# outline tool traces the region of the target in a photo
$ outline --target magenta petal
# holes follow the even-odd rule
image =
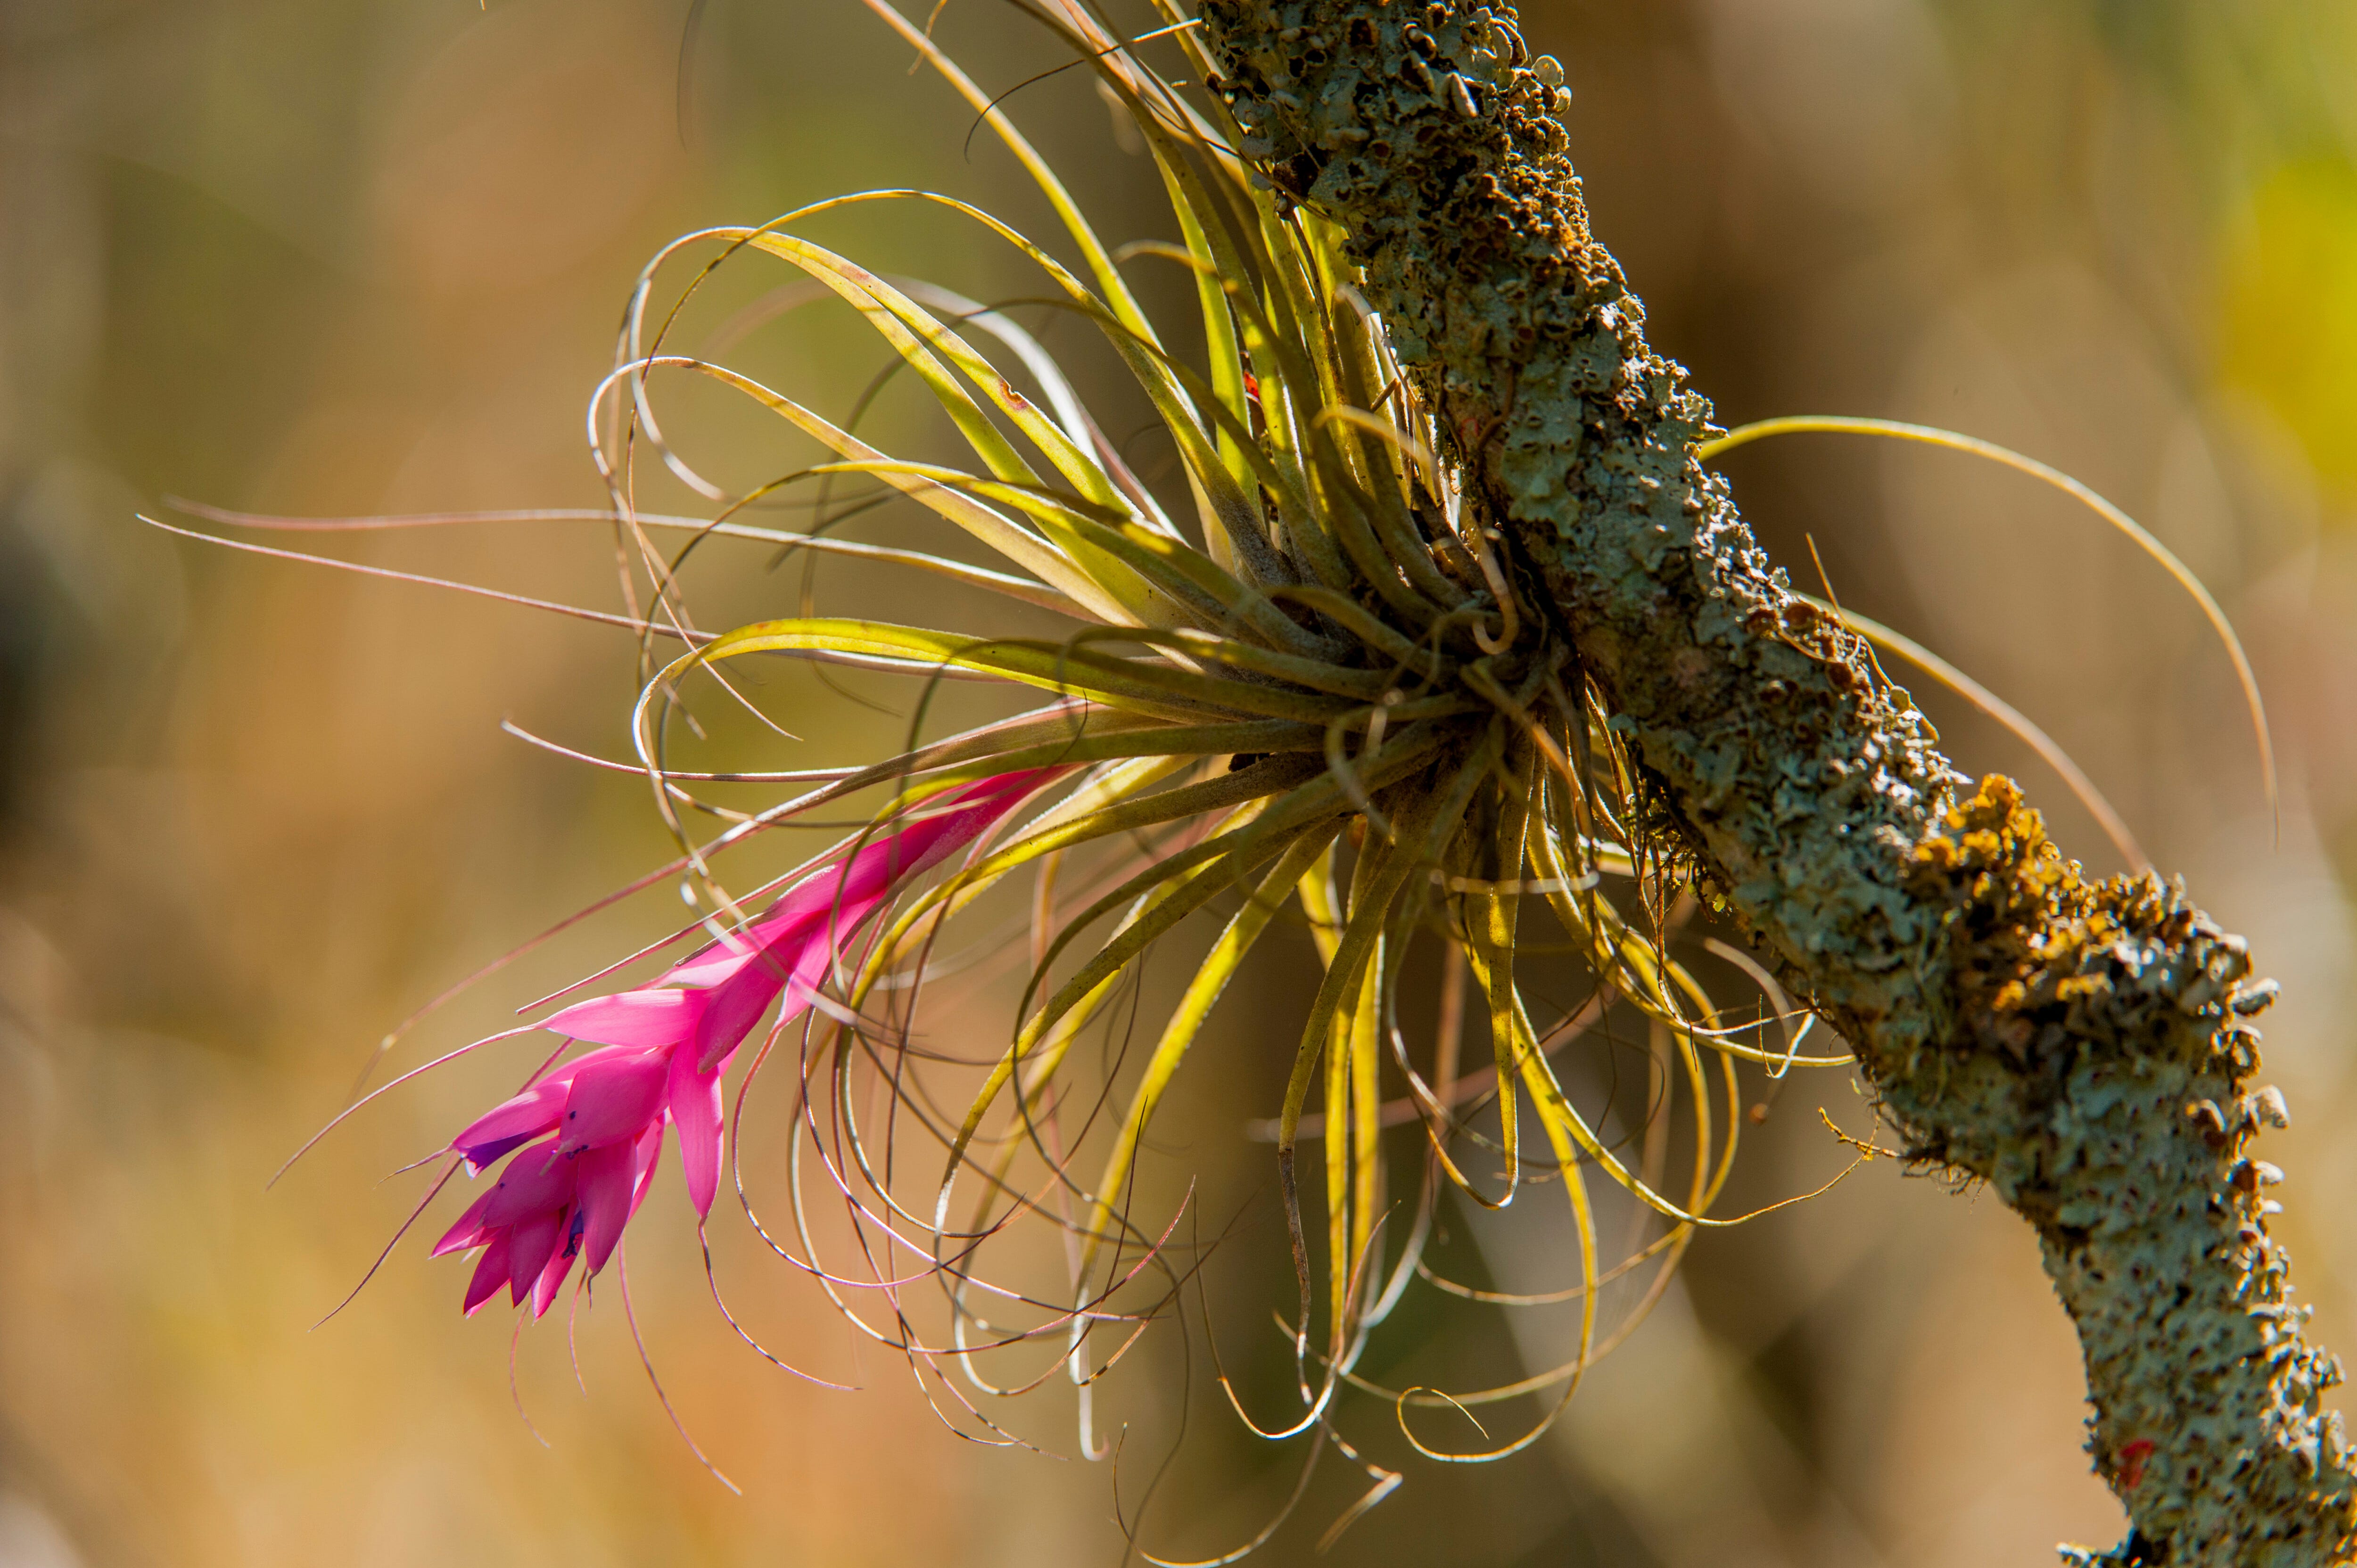
[[[897,835],[899,851],[890,858],[891,875],[896,881],[929,869],[970,843],[1017,804],[1035,786],[1060,770],[1052,768],[1017,771],[984,779],[949,797],[956,807],[910,825]]]
[[[510,1279],[510,1237],[505,1231],[493,1236],[479,1261],[466,1293],[462,1311],[469,1317]]]
[[[467,1161],[470,1174],[478,1175],[522,1144],[548,1129],[543,1126],[469,1144],[453,1144],[453,1150],[461,1154]]]
[[[801,949],[820,930],[830,926],[843,930],[855,927],[879,903],[888,885],[892,865],[907,863],[909,854],[893,847],[895,839],[888,837],[868,843],[852,856],[847,869],[840,865],[822,868],[791,888],[728,943],[714,943],[663,975],[664,983],[711,988],[720,986],[769,957]],[[768,967],[776,974],[785,966],[772,961]]]
[[[605,1045],[647,1048],[671,1045],[692,1030],[705,1003],[699,993],[666,989],[643,989],[590,1000],[564,1009],[540,1026],[548,1031]]]
[[[558,1249],[564,1223],[570,1216],[563,1209],[544,1209],[518,1222],[510,1233],[510,1282],[511,1302],[521,1305]]]
[[[873,838],[843,863],[821,869],[785,893],[731,944],[713,944],[663,975],[664,983],[705,987],[718,986],[743,972],[766,950],[797,944],[801,927],[814,923],[831,929],[838,942],[897,887],[966,845],[1013,808],[1040,781],[1060,770],[1051,768],[1019,771],[983,779],[932,807],[932,814]]]
[[[668,1064],[664,1053],[653,1051],[624,1052],[586,1064],[573,1078],[559,1128],[563,1136],[560,1147],[568,1152],[635,1139],[662,1111]]]
[[[569,1074],[564,1078],[545,1079],[487,1112],[452,1139],[450,1147],[465,1155],[478,1172],[522,1143],[554,1129],[569,1089]]]
[[[633,1150],[633,1178],[625,1223],[637,1213],[645,1199],[658,1167],[662,1138],[662,1123],[659,1122],[639,1140]]]
[[[634,1189],[640,1189],[637,1143],[616,1143],[581,1155],[577,1189],[578,1211],[583,1219],[579,1249],[586,1256],[586,1270],[593,1276],[604,1267],[635,1208]]]
[[[691,1200],[700,1217],[707,1216],[717,1189],[722,1138],[722,1105],[719,1070],[700,1070],[692,1054],[683,1051],[673,1055],[668,1092],[669,1109],[679,1137],[682,1167]]]
[[[801,1014],[832,967],[836,951],[882,903],[878,897],[834,909],[818,920],[797,929],[791,940],[780,942],[765,953],[758,965],[711,989],[712,1001],[690,1042],[700,1070],[718,1069],[756,1025],[781,987],[786,999],[778,1019],[782,1026]]]
[[[773,911],[732,938],[727,943],[715,942],[698,950],[660,976],[660,983],[694,988],[698,994],[723,984],[763,962],[763,955],[779,943],[791,940],[796,930],[812,918],[806,913],[790,913],[781,917]]]
[[[568,1237],[566,1244],[558,1248],[544,1268],[532,1288],[533,1313],[535,1319],[544,1316],[554,1299],[558,1290],[573,1265],[579,1250]]]
[[[847,863],[823,868],[787,891],[745,934],[764,949],[800,940],[804,927],[833,925],[842,929],[857,924],[897,883],[933,864],[926,854],[937,823],[926,822],[876,837],[854,853]]]
[[[565,1062],[517,1095],[500,1104],[468,1126],[453,1140],[450,1147],[467,1156],[471,1165],[479,1172],[522,1143],[554,1130],[560,1120],[573,1080],[580,1071],[609,1059],[632,1058],[639,1053],[640,1047],[605,1047]]]
[[[711,1009],[734,993],[760,996],[760,1007],[774,996],[791,961],[787,955],[797,952],[811,938],[813,922],[808,918],[787,921],[760,921],[735,939],[743,946],[735,950],[716,944],[690,958],[662,977],[665,982],[700,988],[694,993],[705,999],[706,1012],[697,1024],[698,1030],[709,1031]]]
[[[554,1156],[556,1146],[553,1141],[534,1144],[511,1156],[483,1202],[480,1222],[487,1228],[511,1226],[534,1214],[561,1208],[570,1198],[574,1190],[575,1160]]]
[[[699,1069],[711,1069],[740,1042],[769,1008],[802,955],[781,951],[765,955],[758,966],[711,990],[712,1002],[682,1054],[692,1057]]]
[[[439,1257],[480,1244],[485,1240],[483,1217],[496,1191],[495,1187],[481,1194],[467,1209],[435,1245],[428,1256]]]

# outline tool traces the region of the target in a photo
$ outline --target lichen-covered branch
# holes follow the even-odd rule
[[[2273,992],[2248,984],[2246,950],[2155,875],[2093,883],[2062,860],[2009,781],[1963,779],[1904,693],[1881,679],[1857,641],[1790,591],[1695,453],[1712,409],[1645,340],[1643,310],[1610,254],[1593,241],[1556,112],[1566,103],[1554,61],[1529,59],[1508,8],[1394,0],[1206,0],[1203,17],[1225,95],[1266,178],[1347,228],[1372,300],[1443,420],[1479,501],[1508,546],[1525,600],[1559,621],[1657,789],[1666,824],[1790,982],[1849,1036],[1915,1155],[1984,1179],[2039,1230],[2049,1271],[2079,1330],[2093,1410],[2089,1449],[2135,1522],[2129,1541],[2093,1561],[2158,1564],[2322,1564],[2357,1550],[2357,1477],[2338,1417],[2319,1410],[2339,1364],[2303,1339],[2266,1191],[2277,1174],[2248,1147],[2282,1101],[2251,1088],[2259,1036],[2244,1022]]]

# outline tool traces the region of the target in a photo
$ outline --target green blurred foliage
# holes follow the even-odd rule
[[[2262,403],[2296,436],[2320,480],[2342,497],[2357,490],[2357,166],[2341,159],[2286,164],[2271,172],[2254,192],[2225,263],[2220,325],[2222,378],[2227,385]]]

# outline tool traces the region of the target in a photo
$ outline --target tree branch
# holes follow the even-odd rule
[[[2079,1330],[2093,1406],[2088,1449],[2135,1522],[2127,1543],[2079,1561],[2124,1564],[2327,1564],[2357,1550],[2357,1477],[2338,1415],[2319,1411],[2340,1365],[2304,1339],[2264,1190],[2278,1175],[2246,1148],[2281,1099],[2249,1090],[2259,1036],[2244,1023],[2274,988],[2245,985],[2246,951],[2155,875],[2094,883],[2061,857],[2008,779],[1964,779],[1905,693],[1881,678],[1857,639],[1793,595],[1695,455],[1712,409],[1644,339],[1644,313],[1611,255],[1594,242],[1556,113],[1568,101],[1553,60],[1530,60],[1507,7],[1390,0],[1204,0],[1206,33],[1249,155],[1274,184],[1345,226],[1375,304],[1437,410],[1526,595],[1556,617],[1655,787],[1663,820],[1789,983],[1847,1036],[1916,1156],[1985,1180],[2039,1231],[2049,1273]]]

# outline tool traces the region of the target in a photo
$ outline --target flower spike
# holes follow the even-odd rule
[[[882,832],[790,888],[747,927],[698,950],[642,988],[575,1004],[546,1019],[543,1028],[599,1047],[563,1063],[462,1130],[449,1144],[478,1173],[506,1157],[503,1173],[434,1247],[434,1255],[483,1249],[463,1305],[471,1315],[505,1280],[517,1305],[530,1297],[535,1317],[544,1314],[576,1259],[587,1253],[586,1274],[601,1270],[644,1197],[662,1148],[664,1126],[675,1128],[687,1193],[700,1220],[710,1212],[724,1150],[720,1079],[738,1047],[775,1004],[780,1026],[804,1012],[853,936],[901,889],[993,826],[1057,768],[1001,774],[950,793],[945,805]]]

